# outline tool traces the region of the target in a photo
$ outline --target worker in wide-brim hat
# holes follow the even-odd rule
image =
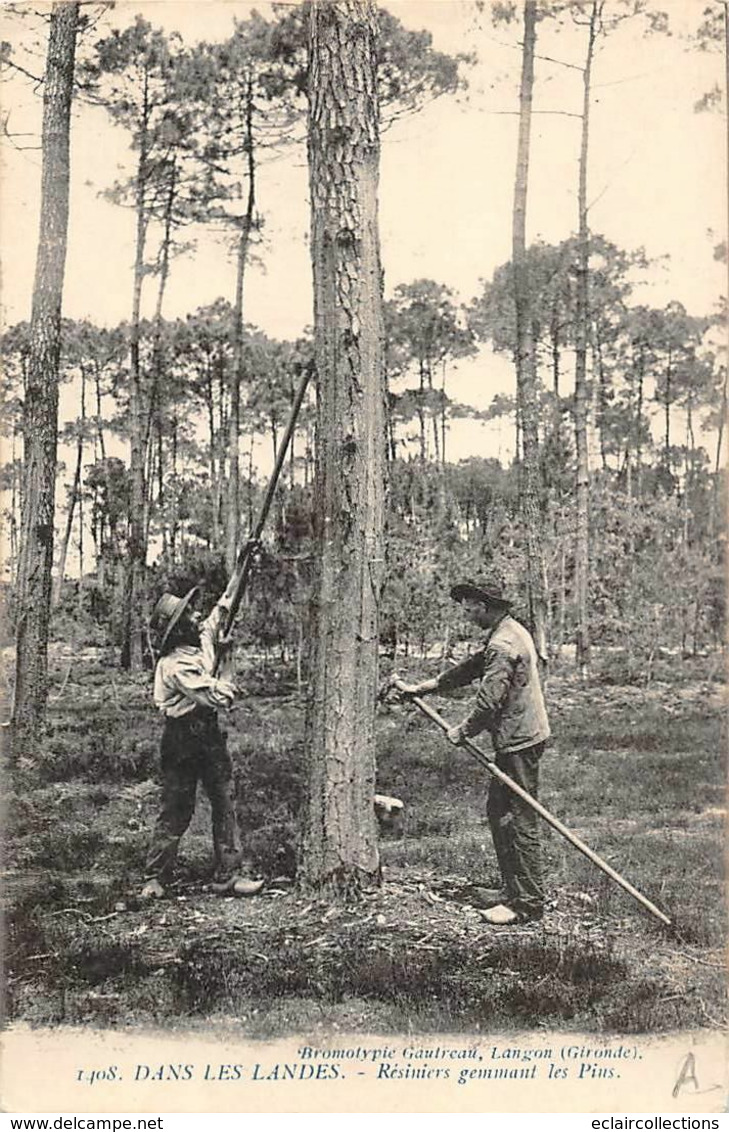
[[[159,599],[151,617],[151,627],[157,636],[158,659],[154,679],[154,702],[165,720],[161,743],[162,800],[147,855],[143,899],[162,897],[175,865],[179,842],[194,814],[198,781],[202,783],[210,802],[215,863],[213,890],[218,893],[244,896],[257,895],[264,882],[252,880],[242,872],[242,853],[235,809],[233,767],[218,720],[218,711],[230,709],[237,691],[232,674],[229,642],[221,639],[221,631],[236,581],[233,579],[207,619],[202,622],[193,605],[199,591],[195,587],[180,597],[166,591]],[[223,658],[218,676],[213,675],[218,654]]]
[[[479,689],[471,712],[447,733],[450,741],[456,745],[485,731],[490,733],[498,766],[534,798],[538,795],[539,763],[550,732],[539,672],[539,663],[534,643],[528,630],[511,615],[512,604],[502,579],[494,575],[460,582],[451,588],[450,597],[461,605],[468,620],[485,633],[479,649],[467,659],[430,680],[401,687],[405,695],[421,695],[432,692],[447,692],[479,679]],[[506,925],[542,917],[545,899],[541,863],[538,816],[529,805],[497,779],[490,780],[487,813],[501,876],[501,888],[475,890],[476,901],[485,908],[484,919],[493,924]]]

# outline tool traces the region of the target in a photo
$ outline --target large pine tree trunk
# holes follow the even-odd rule
[[[43,726],[47,696],[47,653],[51,597],[58,412],[58,376],[61,342],[61,313],[67,242],[70,122],[79,2],[57,3],[51,13],[44,90],[42,137],[41,212],[31,319],[29,371],[24,404],[24,483],[21,539],[16,596],[16,681],[12,725],[14,758],[34,755]]]
[[[374,719],[378,669],[378,611],[383,569],[384,429],[384,375],[381,276],[377,215],[379,143],[375,50],[377,23],[373,0],[314,0],[311,11],[309,150],[315,314],[315,344],[318,385],[316,522],[320,550],[312,613],[313,653],[307,731],[308,786],[302,833],[301,884],[312,891],[347,892],[379,879],[379,858],[373,802],[375,779]]]
[[[576,625],[576,663],[582,679],[586,677],[590,662],[590,639],[588,597],[589,587],[589,476],[587,420],[587,364],[589,309],[589,240],[587,190],[587,169],[589,146],[591,79],[600,5],[599,0],[593,0],[588,33],[588,46],[583,77],[583,102],[578,193],[578,244],[577,267],[575,343],[575,385],[574,404],[576,459],[576,536],[575,559]]]
[[[524,37],[520,97],[520,115],[513,211],[512,238],[515,292],[517,396],[522,435],[522,473],[520,477],[520,505],[526,532],[529,612],[530,627],[539,656],[547,663],[547,619],[548,615],[544,553],[542,542],[540,504],[542,493],[541,473],[539,457],[537,372],[534,335],[532,329],[532,306],[526,252],[526,219],[535,46],[536,42],[536,0],[526,0],[524,8]]]

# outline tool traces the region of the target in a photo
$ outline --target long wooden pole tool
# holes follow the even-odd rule
[[[257,519],[248,539],[239,556],[239,561],[236,567],[236,582],[232,600],[223,625],[223,635],[227,637],[231,631],[247,585],[253,560],[252,550],[261,537],[274,498],[277,485],[286,455],[313,368],[313,364],[305,367],[300,383],[295,396],[287,426],[277,453],[275,463]],[[215,663],[213,675],[218,675],[222,658],[219,654]]]
[[[550,812],[537,800],[506,774],[470,739],[464,738],[459,746],[463,746],[487,771],[520,797],[550,825],[579,851],[666,926],[673,926],[670,918],[661,911]],[[421,698],[416,696],[407,696],[413,703],[444,732],[450,731],[450,724]],[[406,686],[399,677],[393,676],[390,682],[392,687],[404,692]]]

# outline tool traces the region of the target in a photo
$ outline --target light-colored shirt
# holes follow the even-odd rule
[[[519,751],[543,742],[551,736],[540,679],[536,650],[530,633],[511,616],[506,615],[489,634],[483,647],[465,661],[438,676],[438,691],[448,691],[480,679],[480,684],[474,708],[460,726],[466,737],[474,737],[484,730],[489,730],[495,750],[505,753]]]
[[[212,676],[216,657],[216,646],[226,605],[219,602],[200,627],[200,646],[182,645],[176,647],[158,661],[155,671],[154,684],[154,702],[159,711],[168,718],[179,718],[191,712],[198,706],[217,709],[229,708],[232,704],[236,690],[232,680],[232,659],[229,654],[222,663],[218,677]]]

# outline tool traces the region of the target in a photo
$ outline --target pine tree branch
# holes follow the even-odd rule
[[[6,55],[4,55],[2,59],[3,64],[14,69],[33,81],[36,90],[37,89],[42,86],[44,81],[43,78],[35,75],[30,72]]]

